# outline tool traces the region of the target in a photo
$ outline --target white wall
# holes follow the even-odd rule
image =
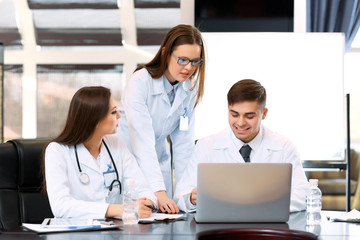
[[[204,97],[197,110],[196,131],[196,138],[200,138],[216,132],[227,126],[227,104],[226,95],[230,87],[238,80],[249,78],[259,81],[266,88],[268,95],[267,105],[270,110],[263,124],[293,140],[300,150],[302,160],[328,160],[339,159],[343,158],[344,138],[344,106],[343,71],[344,37],[341,33],[203,33],[207,50],[207,73]]]

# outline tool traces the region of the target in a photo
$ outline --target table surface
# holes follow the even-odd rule
[[[22,228],[15,229],[11,231],[0,233],[0,239],[40,239],[44,240],[91,239],[111,240],[118,239],[142,239],[146,240],[159,239],[172,239],[177,240],[196,239],[196,234],[208,230],[234,228],[278,229],[307,231],[312,232],[319,236],[319,239],[360,239],[360,224],[353,223],[333,222],[327,219],[330,217],[336,217],[343,213],[334,211],[322,211],[322,223],[317,226],[306,226],[305,211],[292,213],[291,212],[289,221],[285,223],[238,223],[230,224],[226,223],[220,224],[197,224],[194,220],[194,214],[187,214],[186,220],[177,221],[173,222],[161,223],[142,224],[127,226],[123,226],[122,221],[117,219],[116,224],[121,225],[121,230],[98,231],[90,232],[75,232],[63,233],[37,234]]]

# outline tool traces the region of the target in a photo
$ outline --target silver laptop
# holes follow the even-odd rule
[[[196,222],[287,222],[289,218],[292,166],[290,163],[201,163],[198,165],[197,198],[197,208],[195,216]]]

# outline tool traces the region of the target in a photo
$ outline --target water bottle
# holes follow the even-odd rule
[[[139,220],[138,213],[138,196],[135,187],[135,180],[133,179],[125,179],[125,187],[123,195],[123,215],[122,220],[125,225],[130,225],[137,224]]]
[[[322,195],[321,191],[318,187],[318,179],[311,179],[309,180],[310,184],[310,190],[306,198],[307,207],[306,210],[306,224],[309,225],[316,225],[320,224],[321,220],[322,197]]]

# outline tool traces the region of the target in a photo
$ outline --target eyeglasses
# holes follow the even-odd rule
[[[192,66],[196,66],[200,65],[203,61],[203,59],[199,58],[201,59],[195,59],[191,60],[187,58],[180,58],[176,57],[172,52],[171,55],[176,59],[178,64],[184,66],[188,65],[190,61]]]

